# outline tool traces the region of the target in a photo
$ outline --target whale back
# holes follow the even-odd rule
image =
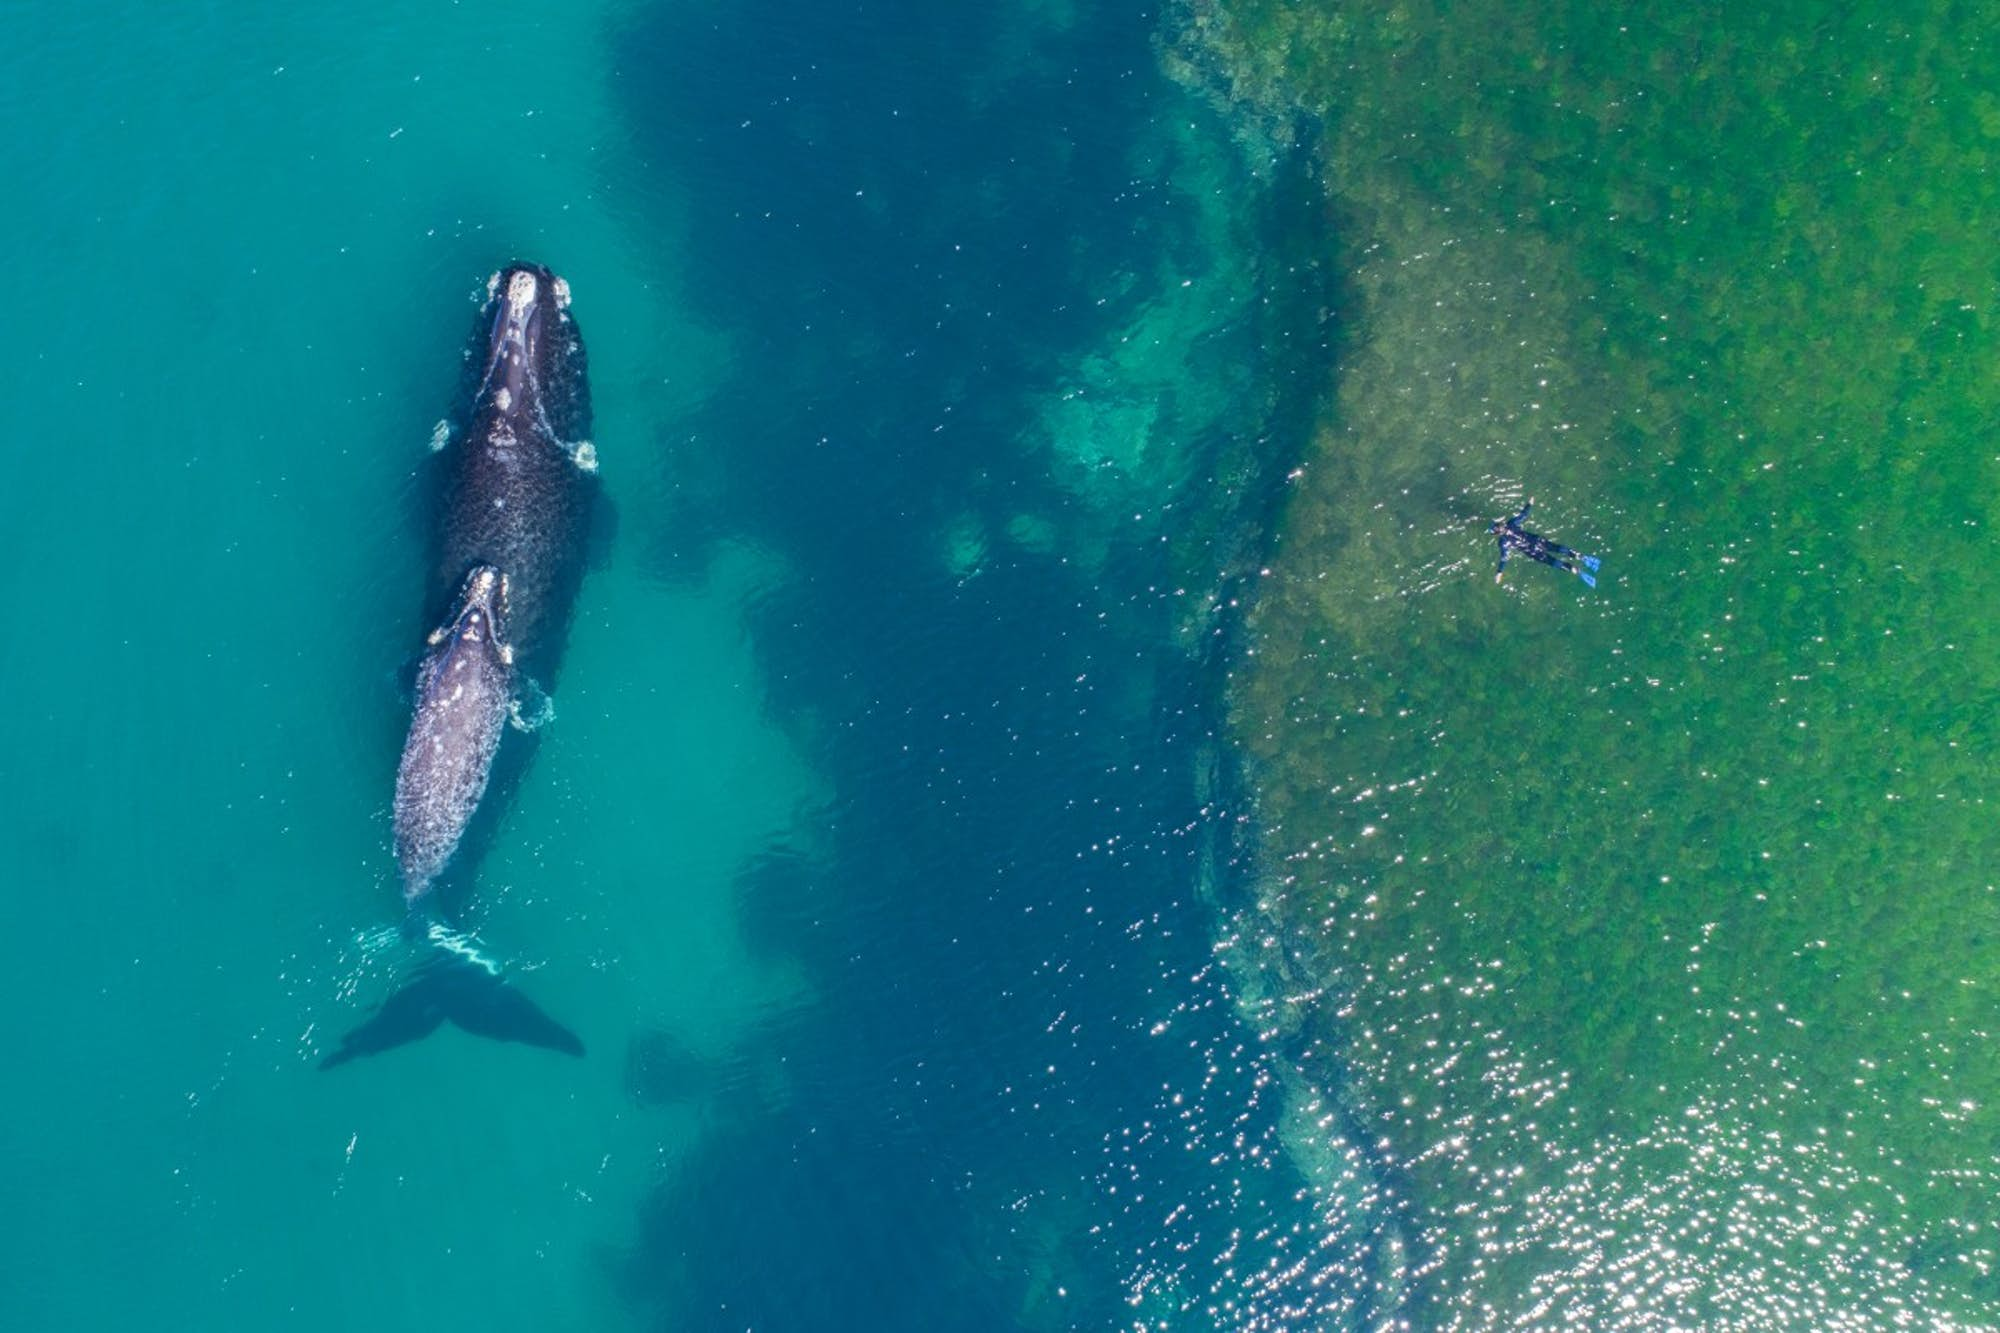
[[[394,842],[407,902],[413,903],[427,892],[458,846],[484,792],[506,722],[513,692],[513,655],[505,637],[503,604],[510,584],[491,566],[479,566],[469,575],[451,616],[431,635],[430,646],[419,668],[412,720],[398,769],[394,810]]]
[[[433,586],[433,606],[441,606],[467,570],[483,563],[506,571],[510,582],[510,639],[526,671],[550,688],[582,572],[588,518],[595,496],[594,449],[587,444],[590,407],[583,338],[568,310],[568,286],[541,265],[515,264],[494,276],[467,360],[478,371],[460,417],[465,426],[448,444]]]

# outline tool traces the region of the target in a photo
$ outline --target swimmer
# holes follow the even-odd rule
[[[1594,572],[1600,563],[1597,557],[1584,555],[1565,545],[1553,541],[1541,534],[1527,530],[1520,526],[1531,510],[1533,497],[1528,497],[1519,512],[1507,518],[1494,520],[1489,526],[1489,532],[1496,534],[1499,546],[1499,560],[1494,582],[1501,582],[1509,556],[1518,552],[1526,557],[1578,576],[1589,586],[1596,587]]]

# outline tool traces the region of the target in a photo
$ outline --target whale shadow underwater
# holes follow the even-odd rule
[[[469,903],[477,869],[518,792],[532,758],[585,567],[594,512],[600,505],[583,343],[569,312],[568,285],[542,266],[515,262],[494,275],[472,339],[454,411],[426,478],[432,571],[425,599],[428,637],[411,686],[413,711],[395,787],[395,845],[406,909],[403,936],[418,955],[393,992],[319,1064],[324,1070],[422,1040],[446,1024],[478,1037],[582,1056],[582,1038],[540,1008],[452,922]]]

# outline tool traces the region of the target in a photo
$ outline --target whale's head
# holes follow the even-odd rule
[[[571,293],[567,282],[539,263],[515,262],[491,276],[473,352],[481,371],[470,410],[494,413],[517,426],[564,445],[588,437],[589,411],[582,341],[569,311]]]
[[[506,638],[508,579],[503,572],[489,565],[479,565],[468,573],[454,602],[449,620],[432,634],[431,643],[438,645],[454,639],[454,649],[469,647],[490,649],[505,665],[511,665],[514,653]]]
[[[505,415],[524,410],[537,390],[541,364],[567,292],[566,284],[539,265],[516,263],[489,278],[485,336],[485,363],[481,394]]]

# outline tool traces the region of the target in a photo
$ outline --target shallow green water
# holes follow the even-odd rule
[[[1202,12],[1188,51],[1245,110],[1244,132],[1318,156],[1351,280],[1332,413],[1300,476],[1236,688],[1238,737],[1258,758],[1266,914],[1292,930],[1293,974],[1329,989],[1295,1037],[1326,1067],[1343,1066],[1403,1168],[1419,1232],[1408,1309],[1418,1327],[1870,1328],[1995,1319],[1994,927],[1991,698],[2000,658],[1992,627],[1997,262],[1984,226],[1996,193],[1990,10],[1930,5],[1901,16],[1820,8],[1320,7],[1240,3]],[[1533,493],[1537,528],[1605,559],[1599,590],[1530,564],[1494,588],[1487,522]]]

